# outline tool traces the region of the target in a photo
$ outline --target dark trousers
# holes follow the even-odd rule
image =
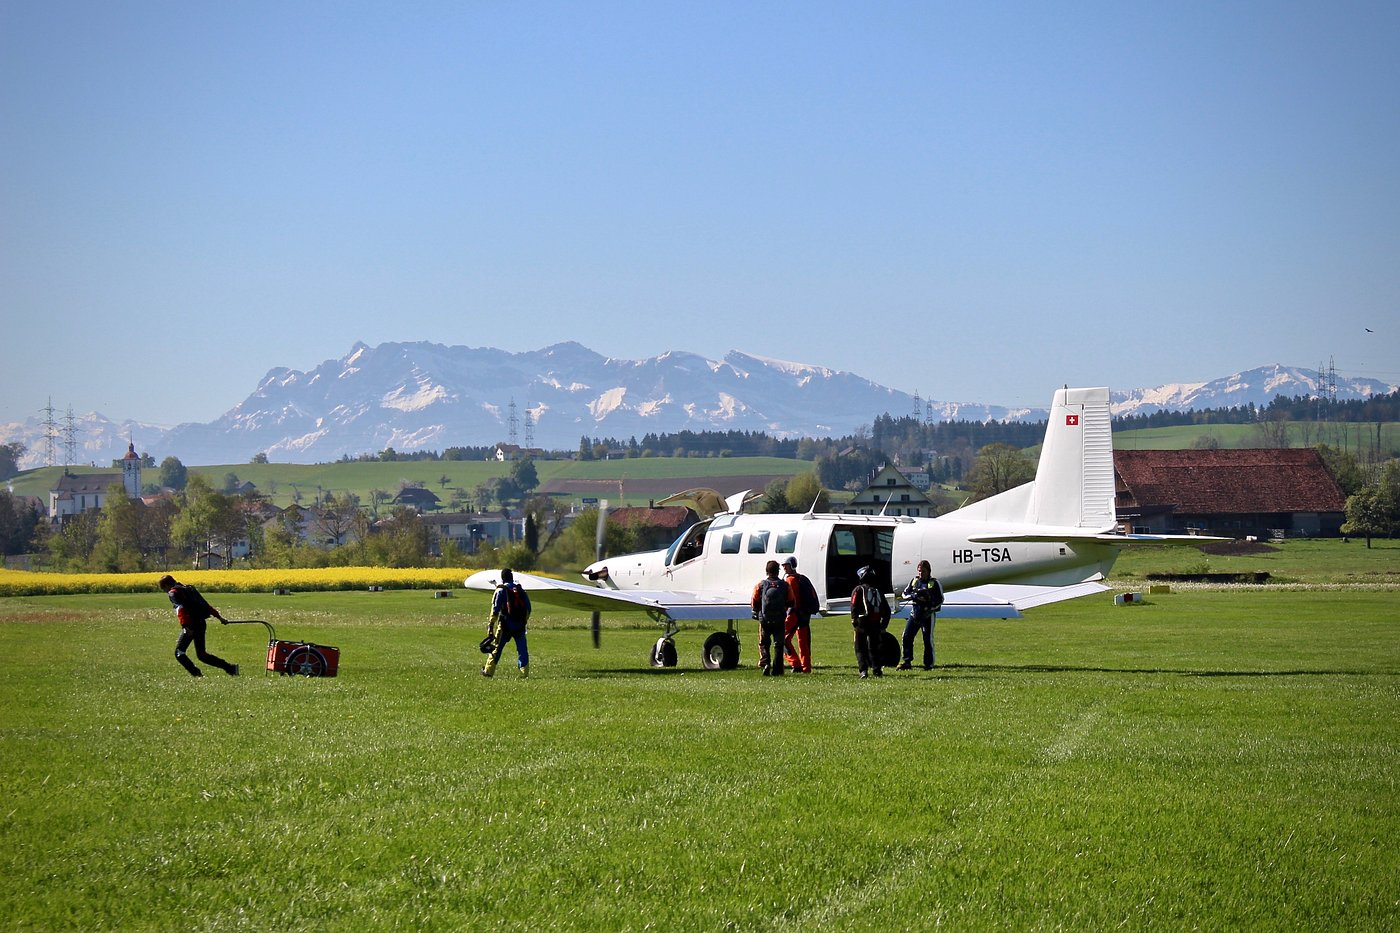
[[[881,642],[883,630],[877,626],[871,626],[867,628],[856,628],[854,643],[856,659],[860,671],[865,672],[869,667],[879,672],[882,668],[881,657]]]
[[[508,639],[514,640],[518,658],[518,667],[523,668],[527,667],[529,661],[526,632],[524,628],[517,630],[508,630],[503,627],[497,633],[496,646],[490,657],[492,667],[498,662],[503,652]]]
[[[922,631],[924,647],[923,656],[923,665],[925,669],[931,669],[934,665],[934,626],[936,619],[936,614],[930,614],[925,618],[920,618],[916,613],[907,621],[902,638],[902,661],[912,665],[914,644],[917,633]]]
[[[197,657],[202,663],[219,668],[232,675],[234,666],[228,662],[207,652],[205,645],[206,629],[206,621],[188,623],[182,627],[175,651],[176,660],[193,676],[202,676],[202,672],[186,655],[187,648],[193,643]]]
[[[782,673],[784,669],[784,662],[783,658],[785,626],[782,621],[772,623],[760,620],[760,636],[759,659],[760,668],[768,669],[775,673]]]

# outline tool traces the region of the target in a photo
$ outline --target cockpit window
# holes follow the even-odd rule
[[[721,554],[736,554],[740,552],[740,545],[742,537],[742,532],[734,531],[723,535],[721,543]]]
[[[684,532],[675,540],[667,551],[666,562],[668,566],[674,566],[701,556],[706,532],[710,525],[710,521],[702,521],[692,526]]]
[[[751,554],[761,554],[766,552],[770,534],[769,530],[751,532],[748,539],[747,552]]]
[[[794,530],[781,532],[777,535],[776,544],[776,553],[781,554],[790,554],[795,553],[798,532]]]

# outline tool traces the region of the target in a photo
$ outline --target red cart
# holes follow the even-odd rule
[[[340,652],[340,648],[299,641],[278,640],[272,625],[262,620],[229,620],[227,624],[261,624],[267,629],[269,637],[266,666],[266,670],[286,675],[297,675],[311,677],[332,677],[337,676]]]

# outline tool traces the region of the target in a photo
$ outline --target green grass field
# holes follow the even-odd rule
[[[595,652],[583,616],[540,610],[531,626],[531,679],[520,681],[508,659],[491,682],[477,675],[484,596],[433,600],[424,592],[221,595],[215,602],[231,617],[267,617],[281,635],[340,646],[341,677],[306,681],[259,671],[266,637],[261,626],[211,627],[210,650],[244,665],[244,677],[188,678],[170,656],[177,629],[159,594],[0,599],[0,787],[0,920],[6,929],[814,929],[1205,929],[1394,930],[1400,920],[1400,609],[1396,591],[1355,588],[1316,593],[1267,589],[1183,591],[1116,608],[1107,594],[1035,610],[1022,620],[940,622],[937,670],[858,681],[843,621],[816,621],[814,675],[759,678],[748,623],[739,671],[699,671],[700,631],[680,634],[681,667],[655,672],[643,663],[655,629],[610,624]]]

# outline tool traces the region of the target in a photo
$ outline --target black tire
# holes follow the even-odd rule
[[[706,670],[732,670],[738,667],[740,647],[738,637],[728,632],[714,632],[706,639],[702,652],[702,665]]]
[[[304,646],[293,650],[287,657],[285,664],[286,672],[290,675],[314,677],[324,676],[327,666],[324,656],[320,652],[308,647]]]
[[[901,646],[898,638],[892,633],[886,631],[881,634],[880,641],[880,666],[894,668],[900,663],[901,655]]]
[[[669,638],[664,636],[658,639],[651,652],[651,663],[654,668],[666,668],[675,667],[677,663],[677,654],[674,642]]]

